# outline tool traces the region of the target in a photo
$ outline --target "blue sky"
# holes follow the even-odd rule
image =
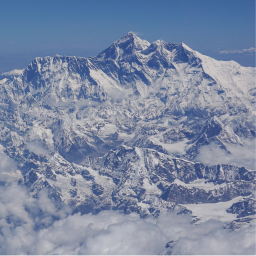
[[[0,0],[0,70],[4,71],[15,68],[24,68],[37,56],[42,56],[59,54],[65,55],[93,56],[107,47],[114,41],[130,31],[136,32],[138,36],[151,42],[160,39],[178,43],[183,42],[195,50],[218,59],[228,60],[233,59],[246,66],[255,65],[255,52],[242,50],[255,47],[255,0],[138,0],[21,0]]]

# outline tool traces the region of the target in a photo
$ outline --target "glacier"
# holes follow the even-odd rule
[[[15,70],[0,74],[0,184],[3,188],[11,186],[15,182],[21,187],[27,190],[29,197],[36,199],[43,191],[47,191],[47,197],[56,209],[69,208],[71,216],[96,214],[107,211],[114,211],[127,215],[136,214],[142,219],[157,219],[166,212],[174,212],[178,215],[191,215],[193,225],[203,225],[210,220],[222,220],[224,228],[236,232],[255,227],[255,136],[255,97],[256,93],[255,80],[255,67],[244,67],[233,61],[218,61],[193,50],[183,43],[177,44],[160,40],[150,43],[129,32],[95,57],[88,58],[71,56],[37,57],[25,70]],[[174,245],[165,248],[161,253],[177,253]]]

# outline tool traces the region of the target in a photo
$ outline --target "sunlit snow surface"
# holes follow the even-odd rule
[[[197,204],[188,204],[184,205],[187,209],[191,210],[193,215],[194,215],[201,219],[198,223],[204,222],[212,219],[225,222],[226,221],[232,221],[236,219],[237,215],[238,214],[231,214],[226,212],[227,209],[233,205],[231,204],[238,202],[244,198],[242,197],[238,197],[226,202],[211,203]]]
[[[246,68],[233,61],[217,61],[193,50],[184,44],[167,43],[161,40],[150,43],[137,37],[134,33],[130,32],[95,57],[89,58],[60,56],[37,58],[24,70],[14,70],[0,75],[0,224],[0,254],[204,254],[255,254],[255,227],[253,210],[248,202],[255,202],[255,68]],[[235,213],[227,213],[231,206]],[[241,211],[245,216],[237,217]]]

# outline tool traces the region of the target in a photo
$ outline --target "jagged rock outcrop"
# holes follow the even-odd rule
[[[48,188],[49,197],[58,205],[61,201],[71,206],[74,212],[95,213],[107,209],[121,210],[126,213],[137,212],[143,217],[151,215],[157,217],[162,209],[176,209],[181,213],[190,212],[185,208],[185,204],[198,204],[228,202],[236,198],[248,200],[255,188],[255,169],[217,162],[208,166],[195,160],[203,146],[214,144],[226,154],[230,154],[229,149],[230,145],[237,145],[246,148],[246,140],[255,140],[254,110],[255,68],[243,67],[233,61],[226,62],[214,60],[191,49],[183,43],[179,44],[169,43],[160,40],[150,43],[130,32],[95,57],[88,58],[61,56],[37,58],[24,70],[4,73],[0,77],[0,149],[5,158],[15,162],[16,170],[9,172],[10,181],[14,179],[19,180],[20,185],[26,186],[35,198],[42,188]],[[254,211],[244,201],[234,203],[228,211],[231,215],[236,212],[240,217]],[[8,184],[9,180],[5,177],[0,184]],[[241,203],[243,210],[237,212]]]

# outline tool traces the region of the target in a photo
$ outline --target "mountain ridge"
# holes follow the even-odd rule
[[[198,111],[202,113],[205,108],[211,107],[217,109],[222,113],[222,107],[231,109],[236,112],[237,104],[239,100],[239,107],[248,112],[248,105],[254,102],[253,92],[254,88],[254,69],[244,68],[234,62],[224,62],[216,61],[197,52],[192,50],[183,43],[179,44],[167,43],[160,41],[156,41],[149,45],[146,49],[134,52],[127,55],[127,60],[117,60],[109,58],[102,60],[97,57],[92,58],[57,56],[53,57],[37,58],[24,70],[22,78],[24,84],[26,84],[26,89],[20,88],[25,93],[31,91],[32,95],[37,95],[37,89],[41,86],[47,88],[50,93],[48,96],[55,101],[62,101],[69,97],[75,100],[91,97],[95,100],[103,101],[110,100],[113,94],[122,94],[123,98],[135,93],[143,100],[153,94],[158,98],[165,103],[169,103],[165,111],[177,112],[177,114],[183,114],[187,111]],[[188,97],[188,93],[199,99],[198,103],[192,102]],[[124,38],[126,37],[138,40],[137,36],[128,33]],[[60,83],[56,88],[48,88],[52,82],[55,84]],[[159,51],[159,45],[165,46],[164,51]],[[172,106],[171,101],[179,101],[179,104]],[[107,51],[114,45],[122,39],[119,39],[108,48]],[[241,86],[246,76],[246,80],[245,85]],[[243,97],[250,91],[249,96]],[[194,107],[187,107],[192,104]],[[234,98],[233,102],[229,101]],[[166,46],[169,50],[165,50]]]
[[[96,56],[91,58],[61,56],[37,58],[24,70],[5,73],[0,75],[0,157],[16,162],[11,170],[0,172],[0,181],[7,186],[10,182],[19,180],[19,184],[26,187],[31,195],[36,197],[42,189],[47,188],[49,197],[57,206],[64,202],[73,212],[94,213],[104,210],[119,210],[127,214],[133,212],[139,213],[144,218],[150,216],[157,217],[162,210],[177,210],[179,214],[194,213],[198,205],[225,203],[223,210],[216,218],[221,218],[223,211],[228,210],[224,218],[230,227],[244,226],[231,221],[243,222],[242,218],[253,215],[250,212],[256,198],[252,192],[255,188],[255,165],[243,161],[237,166],[233,164],[229,157],[239,158],[242,154],[230,149],[240,147],[244,151],[249,153],[248,140],[255,141],[255,68],[246,68],[233,61],[225,62],[218,61],[194,51],[183,43],[177,44],[160,40],[150,43],[130,32]],[[213,155],[222,155],[214,164],[205,164],[207,147]],[[208,216],[195,216],[195,223],[205,222]]]

